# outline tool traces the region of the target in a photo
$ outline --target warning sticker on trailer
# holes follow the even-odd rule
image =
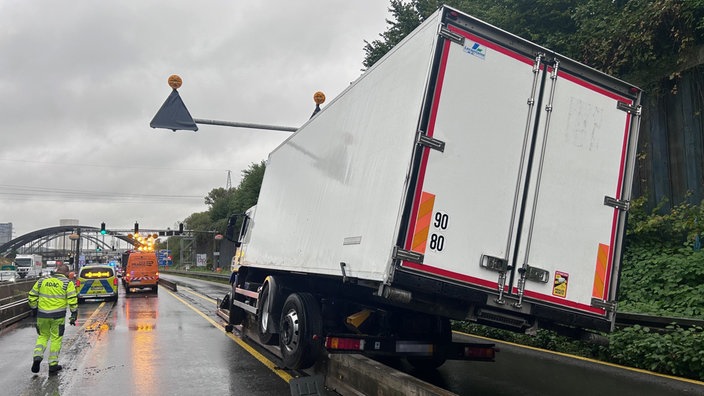
[[[552,294],[555,296],[565,298],[567,293],[569,274],[564,272],[556,271],[555,273]]]

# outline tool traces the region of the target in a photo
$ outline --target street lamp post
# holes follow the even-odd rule
[[[216,271],[220,268],[220,254],[219,250],[220,244],[224,236],[218,233],[214,236],[214,240],[217,245],[217,249],[214,245],[213,260],[215,265]],[[217,262],[216,259],[216,255],[217,257]]]
[[[69,239],[70,239],[75,242],[75,246],[74,267],[74,272],[78,272],[78,262],[80,253],[81,235],[81,231],[80,227],[78,228],[77,228],[75,232],[69,235]]]

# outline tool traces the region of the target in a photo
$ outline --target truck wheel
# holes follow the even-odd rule
[[[286,300],[283,307],[280,325],[280,349],[284,366],[291,369],[305,369],[311,367],[316,361],[322,349],[322,320],[320,306],[311,293],[293,293]]]
[[[263,287],[259,297],[260,307],[259,311],[257,313],[257,331],[260,342],[265,345],[274,345],[278,343],[278,335],[271,332],[273,328],[271,311],[270,313],[267,308],[271,305],[271,300],[273,297],[269,283],[267,281]]]

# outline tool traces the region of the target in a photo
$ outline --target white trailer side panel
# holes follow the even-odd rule
[[[396,243],[399,219],[406,190],[407,176],[415,143],[418,122],[437,36],[437,16],[418,29],[300,129],[270,155],[246,252],[244,264],[278,269],[341,276],[340,263],[344,261],[346,276],[379,281],[384,279],[390,269],[392,248]]]

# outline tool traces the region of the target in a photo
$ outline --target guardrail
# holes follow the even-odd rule
[[[628,327],[636,325],[661,330],[667,330],[667,327],[671,325],[675,325],[682,328],[688,328],[694,326],[701,328],[704,328],[704,320],[675,317],[654,316],[642,314],[622,312],[617,312],[616,317],[616,327]]]
[[[0,330],[30,315],[31,311],[27,302],[27,293],[35,283],[35,279],[16,282],[0,284]]]
[[[230,275],[229,273],[227,274],[199,271],[168,270],[169,271],[162,271],[161,273],[166,275],[171,274],[190,277],[200,279],[214,281],[224,283],[228,283]]]

